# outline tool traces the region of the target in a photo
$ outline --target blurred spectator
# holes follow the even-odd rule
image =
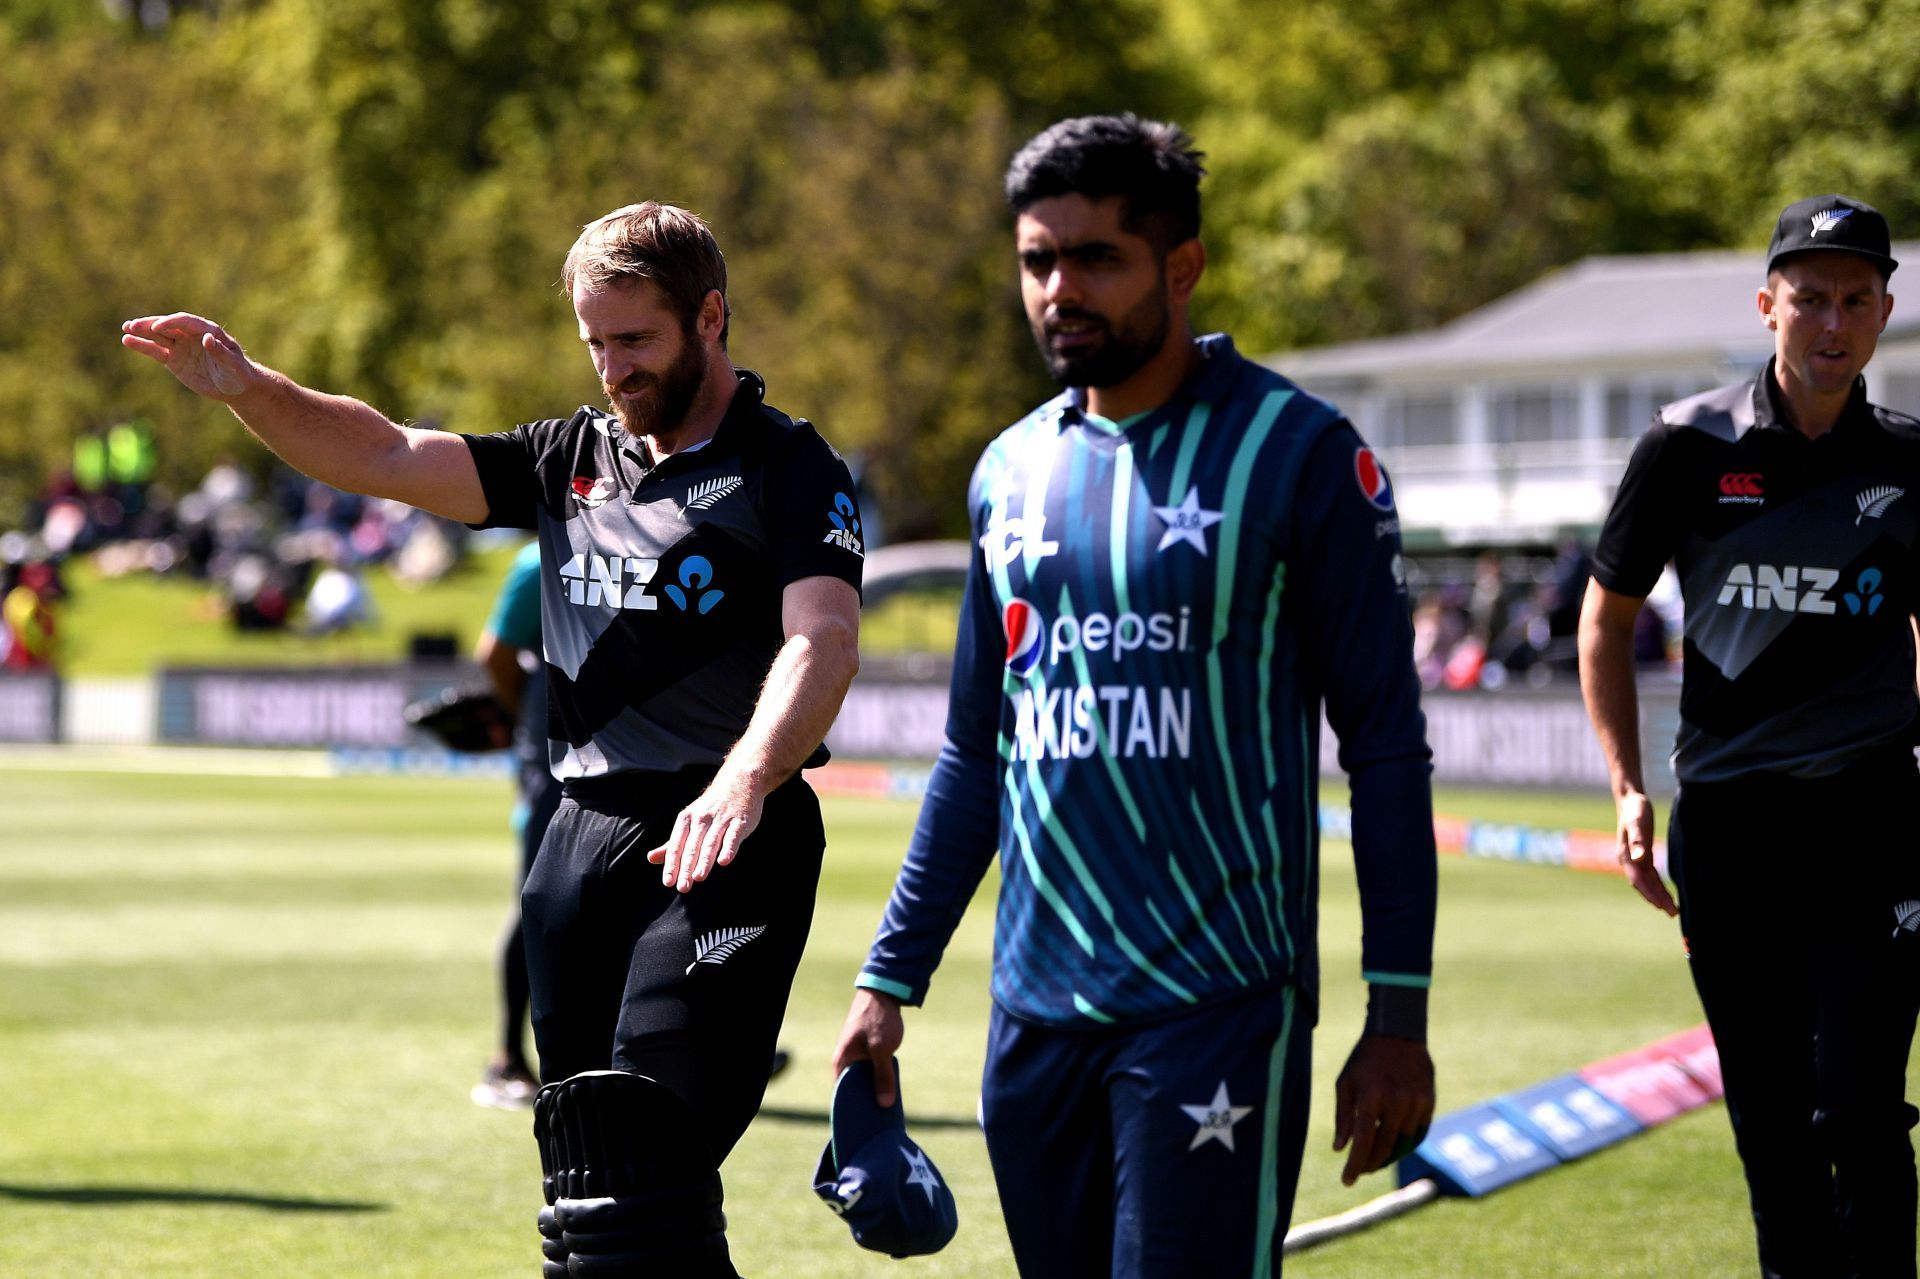
[[[361,571],[366,564],[384,564],[402,581],[420,585],[438,579],[459,563],[465,551],[465,528],[396,503],[372,501],[316,483],[283,468],[264,487],[229,458],[218,461],[195,488],[177,497],[152,481],[159,461],[149,426],[137,420],[81,435],[72,446],[71,469],[52,476],[29,509],[22,529],[0,531],[0,602],[26,576],[36,598],[21,597],[12,606],[29,638],[7,640],[14,663],[43,659],[52,631],[52,606],[65,595],[57,567],[69,554],[90,554],[96,571],[108,577],[134,573],[185,574],[216,586],[234,626],[247,630],[272,630],[299,624],[313,632],[333,631],[370,620],[372,604]]]
[[[374,618],[371,598],[363,581],[357,571],[329,562],[315,577],[304,602],[304,627],[311,634],[326,634],[369,623]]]
[[[42,540],[13,532],[0,535],[0,669],[20,671],[58,669],[60,652],[57,617],[58,603],[68,595],[56,561]]]

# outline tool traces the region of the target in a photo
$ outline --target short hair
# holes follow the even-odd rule
[[[1199,235],[1201,226],[1199,183],[1204,174],[1203,156],[1187,133],[1174,123],[1145,120],[1129,113],[1070,118],[1054,124],[1027,142],[1011,160],[1005,179],[1005,199],[1016,216],[1041,200],[1074,193],[1095,200],[1119,196],[1125,201],[1122,226],[1153,241],[1162,252]]]
[[[720,292],[723,308],[722,346],[730,323],[730,306],[726,300],[727,274],[724,258],[705,220],[684,209],[650,200],[621,207],[586,225],[567,254],[562,271],[562,286],[570,297],[577,283],[595,291],[648,279],[659,287],[690,333],[707,293]]]

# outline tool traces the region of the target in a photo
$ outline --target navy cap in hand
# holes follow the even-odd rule
[[[858,1245],[899,1258],[937,1252],[951,1240],[957,1229],[957,1208],[951,1192],[927,1155],[907,1136],[896,1061],[895,1105],[882,1109],[875,1100],[872,1062],[861,1060],[851,1063],[841,1075],[832,1100],[831,1137],[823,1151],[814,1176],[814,1192],[848,1224]]]
[[[1809,197],[1789,205],[1781,214],[1767,255],[1769,273],[1787,256],[1810,251],[1839,251],[1869,258],[1889,277],[1899,264],[1890,256],[1890,234],[1885,217],[1869,205],[1838,194]]]

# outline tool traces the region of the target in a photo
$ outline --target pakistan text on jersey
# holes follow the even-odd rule
[[[1012,755],[1013,760],[1087,758],[1097,754],[1121,758],[1189,758],[1191,731],[1191,690],[1184,688],[1153,688],[1124,684],[1083,685],[1051,689],[1037,682],[1014,695],[1016,718]]]

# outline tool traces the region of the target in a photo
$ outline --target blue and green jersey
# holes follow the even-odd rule
[[[1141,1022],[1280,983],[1316,992],[1318,727],[1323,700],[1352,781],[1356,855],[1364,919],[1363,968],[1370,982],[1424,987],[1430,973],[1436,883],[1427,760],[1395,512],[1386,475],[1338,411],[1236,353],[1224,334],[1199,339],[1199,369],[1166,405],[1119,424],[1090,415],[1079,390],[1058,396],[1003,433],[981,457],[968,492],[976,549],[962,607],[947,734],[910,847],[859,983],[919,1003],[950,935],[995,853],[1002,859],[992,994],[1011,1014],[1054,1026]]]

